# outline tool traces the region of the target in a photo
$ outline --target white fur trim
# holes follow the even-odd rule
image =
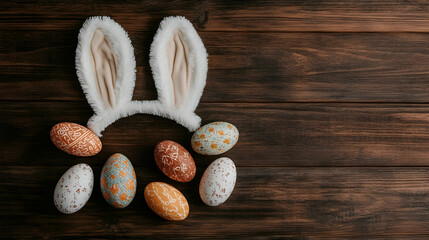
[[[194,112],[197,107],[205,86],[208,67],[206,50],[200,38],[190,22],[186,18],[179,16],[174,17],[167,17],[163,19],[151,45],[150,58],[150,63],[154,79],[158,94],[158,98],[161,103],[170,106],[174,106],[174,101],[173,86],[171,80],[167,57],[166,48],[168,42],[172,37],[174,31],[180,31],[183,42],[187,45],[187,58],[191,68],[191,83],[188,97],[186,99],[179,108],[183,114],[189,114]]]
[[[131,101],[135,82],[135,59],[131,42],[125,30],[117,23],[108,17],[91,17],[84,24],[79,34],[79,41],[76,53],[76,67],[79,80],[88,101],[95,113],[88,122],[88,127],[96,134],[101,137],[101,132],[108,126],[117,120],[138,113],[151,114],[171,119],[184,126],[190,131],[196,131],[200,126],[201,118],[194,113],[204,89],[208,67],[207,62],[207,53],[200,38],[190,22],[185,17],[166,17],[161,23],[152,43],[150,55],[150,62],[158,94],[158,100],[152,101]],[[96,85],[96,81],[90,55],[90,45],[94,32],[97,28],[101,30],[111,42],[118,59],[118,74],[115,89],[116,103],[114,108],[104,105]],[[169,72],[165,51],[166,43],[171,39],[172,33],[176,30],[180,31],[188,50],[186,52],[191,69],[191,83],[188,96],[177,109],[172,102],[172,84],[168,76]]]
[[[117,120],[121,118],[133,115],[137,113],[150,114],[157,116],[168,118],[175,121],[179,124],[185,127],[190,131],[196,131],[200,127],[201,123],[201,118],[194,113],[183,114],[181,111],[173,107],[168,107],[162,104],[157,100],[153,101],[131,101],[130,103],[126,104],[120,108],[113,110],[102,115],[95,115],[91,117],[88,123],[88,127],[95,133],[101,137],[100,133],[105,130],[105,128]]]
[[[85,22],[79,33],[78,44],[76,51],[76,65],[77,75],[89,103],[96,114],[103,114],[111,109],[104,105],[96,84],[97,81],[95,77],[91,56],[90,45],[96,29],[100,29],[113,45],[114,52],[118,59],[117,74],[117,78],[114,91],[115,95],[116,105],[121,105],[127,102],[131,101],[136,78],[136,66],[133,47],[127,33],[120,25],[110,18],[105,16],[99,17],[90,17]]]

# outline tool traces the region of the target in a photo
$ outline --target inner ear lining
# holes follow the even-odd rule
[[[172,34],[171,38],[168,42],[166,48],[166,54],[168,65],[168,69],[172,88],[172,92],[174,96],[173,102],[176,107],[179,107],[186,99],[188,95],[189,91],[190,81],[191,81],[190,76],[191,71],[188,57],[187,55],[188,51],[188,47],[183,40],[182,33],[176,29]]]
[[[103,102],[106,107],[115,107],[115,97],[114,88],[117,78],[117,70],[118,60],[115,54],[112,43],[105,35],[102,30],[97,28],[94,32],[94,34],[90,45],[92,64],[94,71],[94,77],[97,83],[97,88]]]

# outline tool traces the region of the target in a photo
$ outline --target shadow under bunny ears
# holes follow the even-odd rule
[[[171,119],[184,126],[190,131],[195,131],[200,127],[201,118],[194,113],[202,94],[205,84],[208,67],[206,50],[200,38],[190,22],[185,18],[180,16],[164,18],[159,27],[151,46],[150,57],[150,63],[158,95],[158,100],[144,101],[131,101],[136,78],[136,66],[133,48],[127,33],[121,26],[109,17],[103,16],[88,18],[79,32],[78,45],[76,52],[76,68],[78,77],[87,99],[95,114],[89,120],[87,125],[95,134],[101,137],[101,132],[108,126],[117,120],[138,113],[151,114]]]

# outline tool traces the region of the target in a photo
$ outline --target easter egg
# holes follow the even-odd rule
[[[165,219],[173,221],[182,221],[188,216],[189,212],[189,206],[187,201],[183,194],[178,190],[172,186],[168,184],[160,182],[152,182],[147,185],[144,192],[145,199],[148,205],[156,214]]]
[[[92,156],[100,152],[102,148],[101,140],[90,130],[80,125],[75,123],[63,122],[64,123],[59,123],[52,127],[50,134],[50,138],[56,147],[69,154],[76,156]]]
[[[57,183],[55,188],[53,197],[56,208],[61,212],[65,214],[69,214],[74,213],[78,211],[86,204],[90,197],[93,189],[94,178],[92,169],[89,165],[81,163],[74,166],[67,170],[62,176]]]
[[[239,137],[239,132],[237,128],[232,124],[225,122],[214,122],[205,125],[198,129],[193,135],[191,141],[191,145],[194,151],[200,154],[205,155],[216,155],[224,153],[231,149],[237,142]]]
[[[182,182],[187,182],[191,181],[194,177],[196,173],[196,168],[195,163],[192,157],[188,151],[184,147],[177,143],[173,141],[166,140],[157,144],[154,151],[154,157],[157,165],[162,172],[170,178],[177,181]]]
[[[200,196],[202,200],[206,205],[211,206],[217,206],[223,204],[230,196],[233,191],[236,181],[236,175],[237,177],[236,168],[234,163],[230,158],[222,157],[212,162],[205,171],[203,175],[199,186],[199,190]]]
[[[107,160],[102,169],[100,179],[100,183],[102,194],[106,201],[112,206],[118,208],[124,208],[129,205],[132,201],[134,197],[136,192],[137,182],[135,172],[133,167],[131,163],[127,157],[119,153],[114,154]]]

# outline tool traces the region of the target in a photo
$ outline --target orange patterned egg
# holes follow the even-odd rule
[[[59,123],[52,127],[50,134],[50,137],[55,146],[60,149],[69,154],[76,156],[91,156],[95,155],[101,151],[102,145],[100,139],[90,130],[80,125],[75,123],[63,122],[64,123]]]
[[[196,173],[196,166],[194,161],[191,155],[184,147],[177,143],[169,140],[165,140],[157,144],[154,151],[154,156],[156,163],[163,173],[172,179],[181,182],[187,182],[191,181],[194,177]]]
[[[144,191],[145,200],[151,209],[158,215],[168,220],[175,221],[182,221],[188,216],[189,212],[189,206],[187,201],[183,194],[178,190],[172,186],[168,184],[160,182],[152,182],[147,185]]]

